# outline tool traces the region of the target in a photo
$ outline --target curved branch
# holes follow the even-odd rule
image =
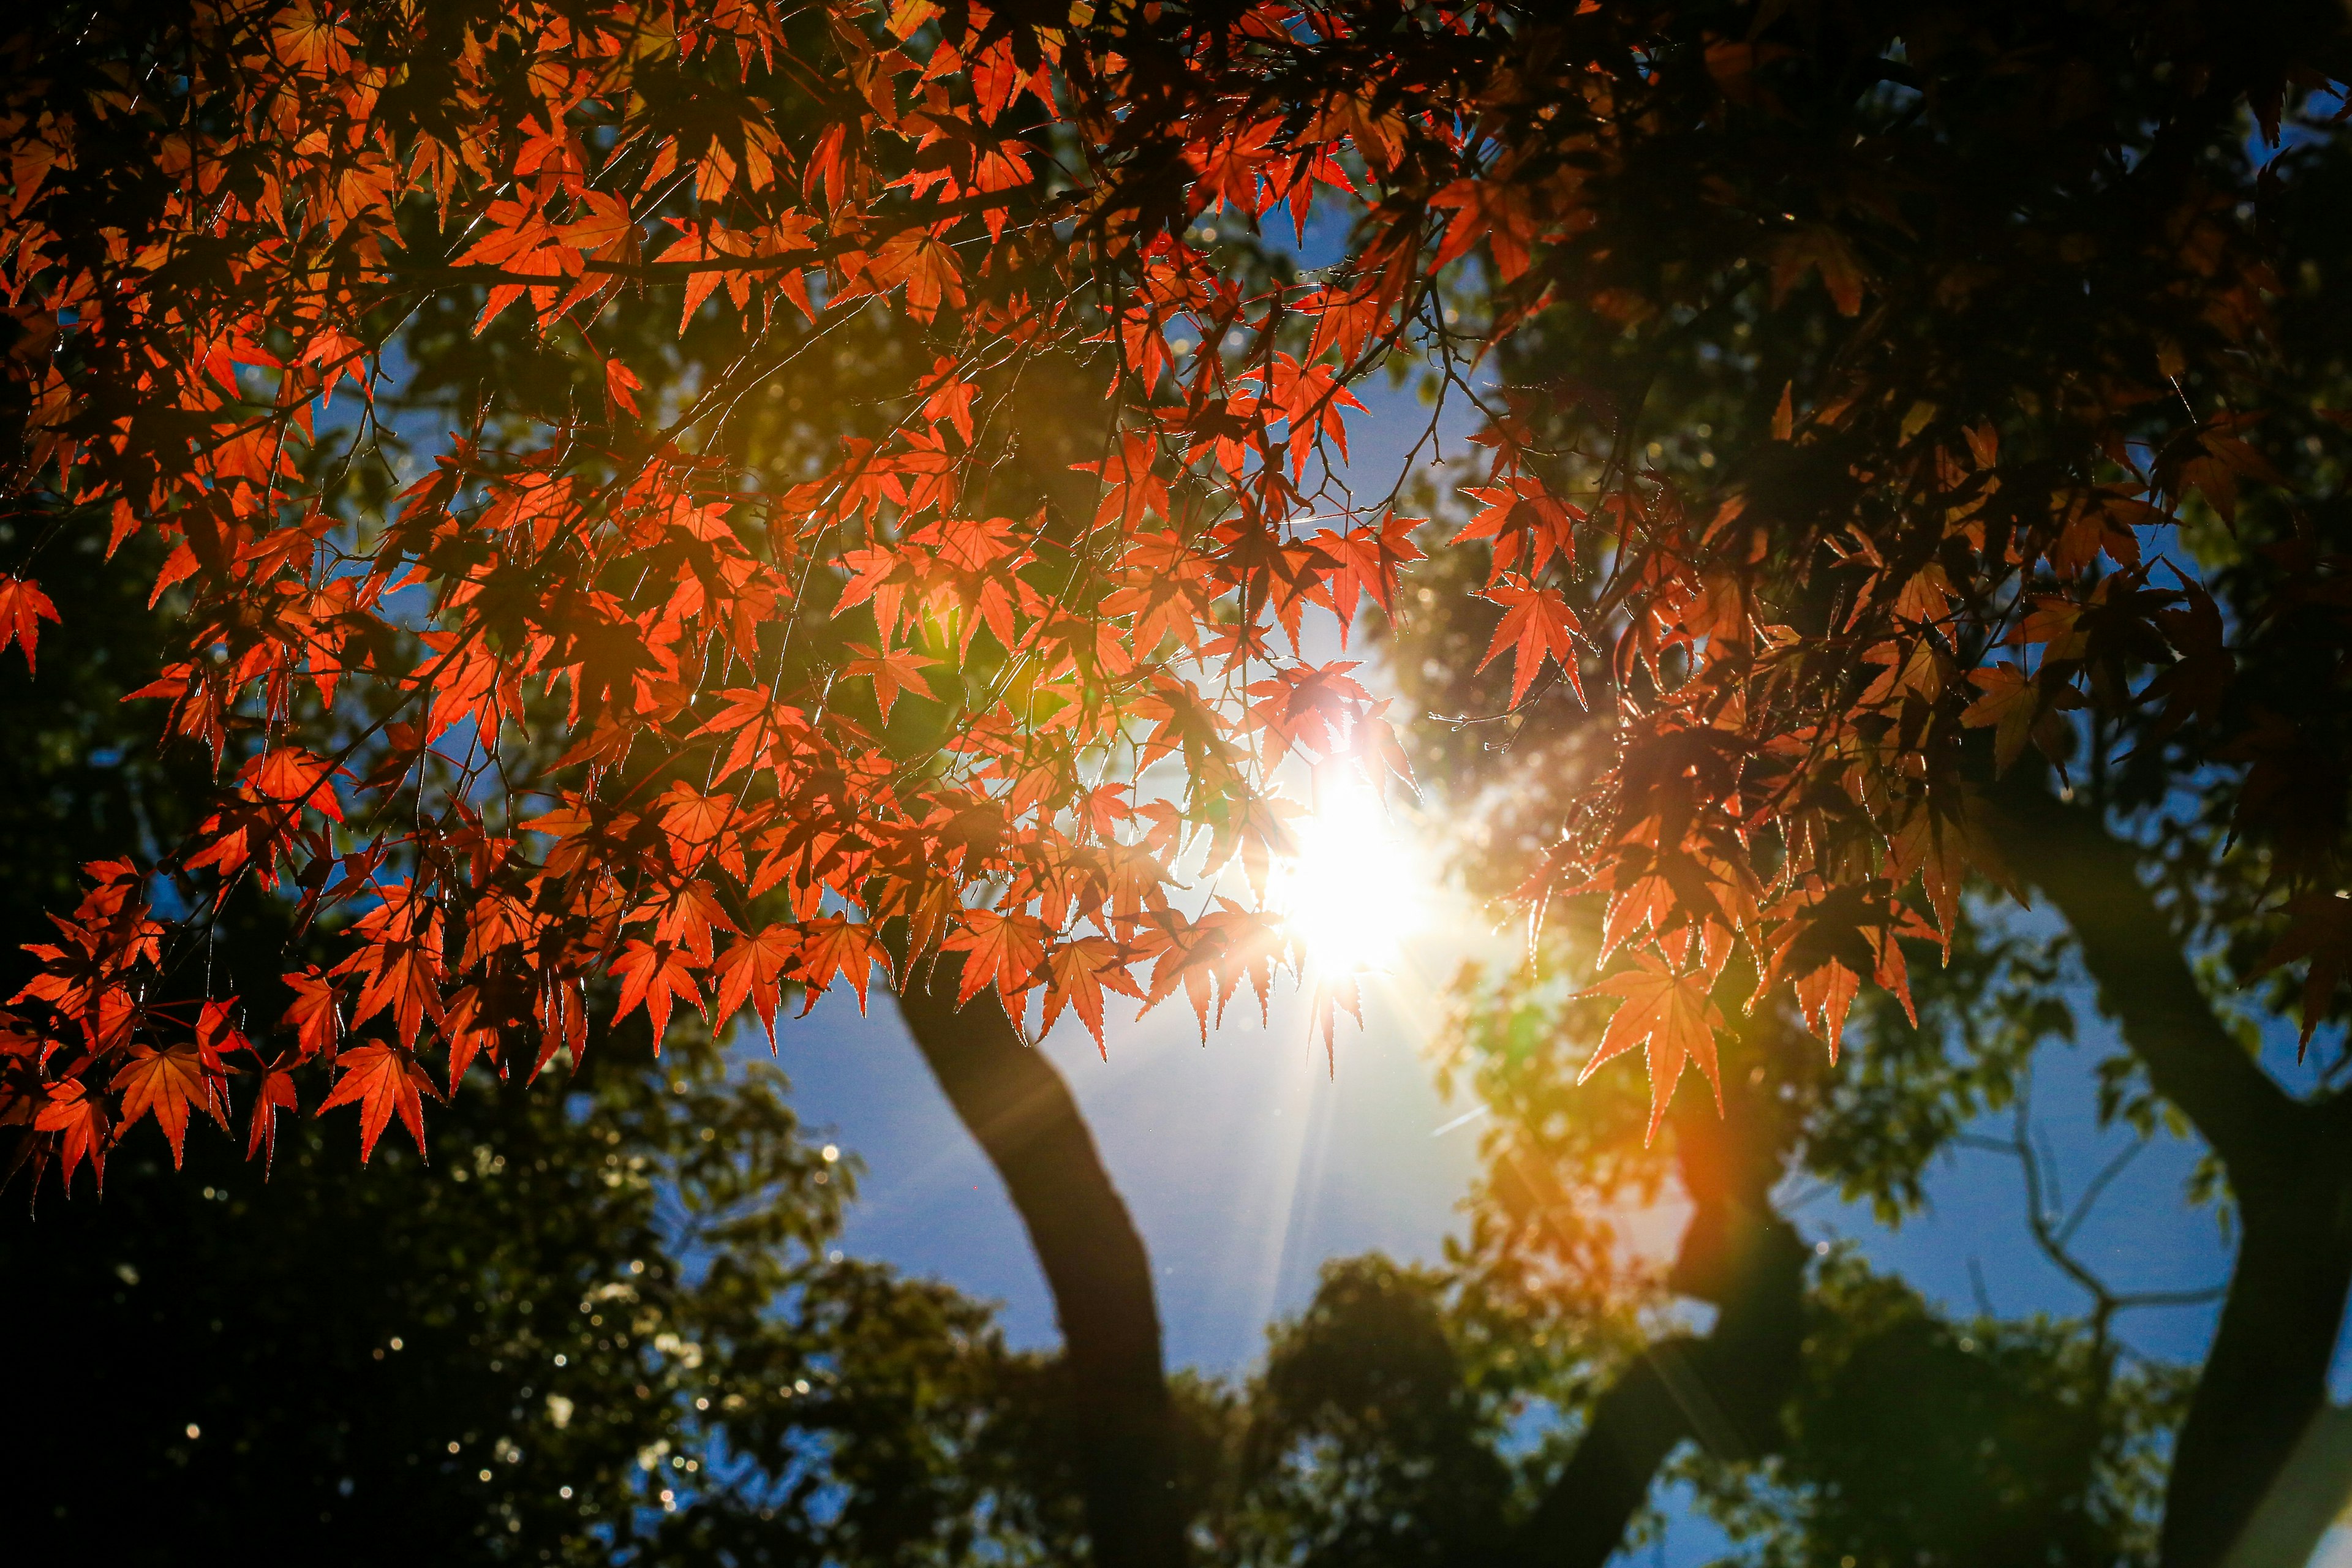
[[[2073,929],[2101,1001],[2158,1091],[2185,1113],[2225,1164],[2242,1222],[2242,1237],[2213,1343],[2174,1447],[2158,1556],[2163,1568],[2213,1568],[2230,1555],[2326,1398],[2326,1379],[2352,1288],[2352,1171],[2342,1136],[2321,1108],[2292,1098],[2256,1066],[2221,1024],[2138,871],[2138,851],[2089,810],[2063,804],[2028,780],[2004,788],[1998,833],[2009,862],[2044,891]]]
[[[959,1011],[955,1000],[961,962],[951,954],[929,965],[928,984],[911,984],[898,996],[900,1013],[941,1089],[997,1172],[1023,1220],[1054,1299],[1073,1405],[1076,1463],[1095,1563],[1104,1568],[1181,1568],[1187,1555],[1180,1496],[1174,1485],[1173,1414],[1164,1376],[1160,1335],[1148,1254],[1066,1085],[1044,1054],[1023,1041],[992,995]]]
[[[2025,1189],[2025,1216],[2028,1232],[2046,1258],[2092,1298],[2091,1321],[2095,1353],[2103,1363],[2109,1353],[2111,1324],[2117,1313],[2137,1309],[2199,1305],[2223,1300],[2228,1285],[2174,1290],[2118,1291],[2070,1248],[2071,1238],[2111,1182],[2149,1144],[2145,1133],[2103,1167],[2063,1224],[2056,1220],[2044,1184],[2054,1185],[2054,1160],[2033,1146],[2037,1131],[2031,1127],[2032,1076],[2029,1068],[2014,1100],[2015,1131],[2008,1141],[1961,1133],[1956,1143],[2012,1157],[2019,1162]],[[1977,1281],[1979,1302],[1983,1298],[1980,1276]]]
[[[1516,1559],[1530,1568],[1601,1568],[1615,1554],[1659,1468],[1680,1442],[1693,1438],[1723,1458],[1752,1458],[1780,1446],[1780,1409],[1795,1388],[1801,1369],[1806,1247],[1795,1229],[1771,1209],[1768,1195],[1786,1161],[1783,1131],[1763,1100],[1743,1095],[1725,1121],[1710,1106],[1675,1121],[1682,1181],[1696,1205],[1670,1279],[1674,1289],[1718,1306],[1717,1323],[1706,1337],[1673,1336],[1646,1348],[1598,1401],[1580,1443],[1518,1533]]]
[[[1577,1449],[1522,1531],[1521,1563],[1599,1568],[1615,1553],[1659,1467],[1680,1442],[1696,1433],[1692,1413],[1701,1403],[1685,1396],[1700,1384],[1694,1366],[1702,1342],[1689,1336],[1676,1336],[1650,1346],[1624,1371],[1598,1403]]]
[[[2115,1018],[2127,1046],[2142,1060],[2158,1092],[2179,1109],[2230,1168],[2232,1184],[2242,1202],[2252,1187],[2275,1180],[2291,1162],[2281,1133],[2297,1134],[2313,1113],[2264,1074],[2224,1028],[2175,941],[2169,923],[2139,878],[2137,849],[2114,833],[2089,809],[2065,805],[2032,782],[2018,780],[2001,791],[1996,832],[2009,864],[2044,893],[2074,932],[2102,1006]]]
[[[1734,1289],[1722,1300],[1716,1327],[1704,1339],[1673,1336],[1645,1349],[1599,1400],[1581,1442],[1520,1532],[1519,1562],[1556,1568],[1601,1568],[1618,1550],[1660,1467],[1682,1440],[1692,1439],[1725,1458],[1751,1458],[1779,1446],[1779,1409],[1795,1387],[1800,1367],[1805,1249],[1793,1228],[1768,1211],[1716,1215],[1735,1236]],[[1713,1223],[1704,1215],[1692,1223],[1696,1234]]]

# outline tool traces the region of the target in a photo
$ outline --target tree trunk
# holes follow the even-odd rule
[[[1148,1254],[1066,1083],[1043,1054],[1023,1042],[992,996],[981,996],[959,1012],[954,1000],[960,963],[950,956],[931,965],[927,985],[910,984],[898,1001],[910,1032],[958,1116],[986,1152],[1022,1218],[1054,1299],[1071,1393],[1078,1472],[1094,1561],[1101,1568],[1179,1568],[1187,1559],[1185,1531],[1174,1474],[1173,1413],[1163,1372],[1160,1335]]]
[[[2168,1486],[2159,1558],[2162,1568],[2214,1568],[2225,1562],[2280,1478],[2301,1438],[2326,1405],[2326,1381],[2352,1279],[2352,1250],[2346,1244],[2341,1179],[2315,1186],[2300,1200],[2301,1213],[2244,1207],[2243,1234],[2219,1329],[2178,1437]]]
[[[2352,1410],[2334,1405],[2325,1406],[2307,1429],[2249,1528],[2233,1545],[2226,1568],[2307,1568],[2322,1539],[2342,1513],[2346,1498],[2352,1495]]]
[[[2074,931],[2101,1003],[2161,1094],[2185,1114],[2226,1165],[2242,1235],[2221,1323],[2174,1448],[2160,1544],[2161,1568],[2217,1568],[2231,1551],[2326,1398],[2326,1381],[2352,1286],[2352,1132],[2344,1101],[2298,1102],[2259,1068],[2216,1016],[2165,917],[2138,875],[2138,851],[2088,810],[2062,804],[2042,789],[2022,781],[2002,791],[2001,845],[2011,863],[2045,894]]]

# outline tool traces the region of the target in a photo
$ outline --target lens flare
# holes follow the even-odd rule
[[[1268,889],[1269,901],[1304,949],[1308,966],[1328,973],[1390,969],[1397,963],[1408,941],[1423,928],[1429,914],[1427,870],[1373,790],[1359,782],[1325,787],[1314,811],[1292,822],[1296,853],[1276,867]]]

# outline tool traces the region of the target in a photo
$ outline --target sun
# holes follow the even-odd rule
[[[1323,788],[1315,809],[1291,823],[1296,854],[1277,862],[1268,886],[1268,901],[1302,947],[1308,966],[1328,973],[1392,969],[1402,957],[1407,942],[1424,927],[1429,916],[1427,869],[1375,792],[1358,780]]]

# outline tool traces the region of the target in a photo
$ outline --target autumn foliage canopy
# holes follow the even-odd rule
[[[1599,897],[1615,1015],[1594,1062],[1643,1047],[1660,1110],[1688,1060],[1713,1077],[1727,973],[1793,1000],[1832,1049],[1860,986],[1906,991],[1904,944],[1948,941],[1968,877],[2005,878],[1987,827],[1999,777],[2096,711],[2144,713],[2238,770],[2250,842],[2323,842],[2294,788],[2295,733],[2252,721],[2222,737],[2236,631],[2165,546],[2185,507],[2221,518],[2269,480],[2258,398],[2191,409],[2178,384],[2260,342],[2268,287],[2256,221],[2178,181],[2118,226],[2135,244],[2012,256],[1992,214],[1917,214],[1885,166],[1839,144],[1838,205],[1783,205],[1790,171],[1678,153],[1696,127],[1774,121],[1772,5],[1232,5],[678,0],[485,6],[221,1],[10,64],[0,275],[16,330],[0,384],[6,492],[20,515],[0,618],[30,672],[58,616],[39,586],[42,550],[84,523],[158,545],[157,593],[186,605],[181,656],[137,695],[219,763],[221,797],[194,837],[96,865],[0,1032],[0,1111],[18,1159],[72,1173],[150,1115],[177,1150],[191,1119],[244,1113],[258,1156],[282,1109],[357,1106],[364,1150],[481,1064],[528,1076],[589,1048],[592,986],[660,1034],[682,1006],[724,1023],[961,954],[961,992],[1049,1027],[1066,1008],[1101,1039],[1106,995],[1187,1000],[1203,1022],[1298,955],[1265,889],[1305,778],[1408,782],[1400,721],[1314,629],[1412,613],[1400,589],[1425,552],[1473,552],[1514,706],[1569,684],[1605,724],[1611,759],[1525,867],[1519,910]],[[1499,386],[1478,360],[1559,310],[1636,327],[1737,299],[1761,311],[1818,308],[1839,331],[1781,396],[1770,441],[1700,494],[1644,468],[1630,420],[1598,451],[1539,448],[1530,411],[1576,400],[1576,385]],[[575,366],[569,412],[518,420],[495,387],[379,515],[348,499],[415,312],[455,297],[484,336],[524,331]],[[829,333],[881,316],[914,350],[879,432],[843,437],[792,484],[748,484],[728,426],[777,377],[821,385]],[[1396,356],[1439,366],[1477,428],[1428,522],[1346,464],[1352,390]],[[1961,375],[1898,334],[2031,286],[2084,299],[2081,352],[2037,382]],[[2153,71],[2145,105],[2089,105],[2050,122],[2090,149],[2129,116],[2251,108],[2273,136],[2281,102],[2326,81],[2249,49],[2240,80]],[[267,1006],[204,982],[206,922],[256,883],[295,905],[307,947]],[[2289,945],[2326,1005],[2346,938],[2322,854],[2280,856],[2275,887],[2313,911]],[[1025,386],[1058,373],[1102,395],[1082,452],[1047,466],[1018,435]],[[732,356],[685,379],[627,362],[614,321],[727,321]],[[1898,274],[1886,261],[1971,221],[1988,225],[1978,255]],[[1916,28],[1906,71],[1977,40]],[[2334,563],[2311,556],[2297,590],[2340,606]],[[1646,272],[1631,260],[1669,222],[1685,254]],[[1203,220],[1265,237],[1242,249],[1199,237]]]

